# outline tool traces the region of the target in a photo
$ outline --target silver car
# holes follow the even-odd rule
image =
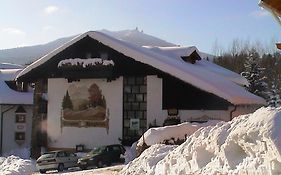
[[[40,173],[44,173],[48,170],[57,170],[60,172],[67,168],[79,166],[77,164],[78,157],[73,153],[71,153],[64,151],[51,151],[53,152],[49,152],[45,153],[38,158],[36,164],[36,166]]]

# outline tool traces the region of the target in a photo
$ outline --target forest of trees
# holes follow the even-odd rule
[[[218,53],[220,54],[213,59],[215,63],[224,67],[240,74],[246,78],[249,82],[249,86],[245,87],[248,90],[253,93],[266,99],[269,106],[277,107],[281,105],[281,99],[280,101],[281,91],[281,52],[277,50],[273,49],[266,49],[259,43],[249,44],[250,42],[234,40],[231,45],[227,51],[223,51],[223,49],[217,47],[216,55]]]

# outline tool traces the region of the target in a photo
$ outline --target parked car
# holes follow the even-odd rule
[[[48,170],[57,170],[60,172],[68,168],[78,166],[77,164],[78,158],[74,153],[72,153],[64,151],[51,151],[53,152],[48,152],[43,154],[38,158],[36,162],[36,166],[40,173],[44,173]]]
[[[86,169],[91,166],[102,167],[105,165],[109,166],[113,163],[124,162],[124,159],[120,158],[120,155],[124,155],[125,151],[125,149],[122,145],[116,144],[115,145],[111,145],[99,147],[95,149],[94,149],[85,155],[87,156],[81,157],[83,158],[78,159],[78,164],[81,169]]]

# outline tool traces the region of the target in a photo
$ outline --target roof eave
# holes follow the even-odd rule
[[[48,59],[44,61],[44,58],[48,57],[52,57],[54,56],[71,45],[75,43],[85,37],[90,33],[93,31],[89,31],[87,32],[77,36],[71,40],[66,43],[55,49],[49,53],[41,57],[37,60],[33,62],[33,63],[26,67],[17,75],[15,79],[18,81],[22,81],[24,78],[26,74],[30,73],[30,71],[31,71],[37,67],[45,63]],[[39,65],[35,67],[35,66],[38,62],[39,64]]]
[[[261,0],[260,0],[259,5],[261,7],[265,9],[271,13],[275,19],[279,24],[280,25],[281,25],[281,21],[280,16],[281,18],[281,12],[279,11],[275,8]]]

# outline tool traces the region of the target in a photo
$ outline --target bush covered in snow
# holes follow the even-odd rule
[[[281,108],[262,108],[251,114],[236,117],[231,122],[221,122],[213,126],[201,128],[187,138],[186,142],[179,146],[159,145],[154,145],[144,151],[141,155],[126,166],[120,174],[124,175],[131,174],[156,174],[167,175],[190,174],[281,174],[281,168]]]

